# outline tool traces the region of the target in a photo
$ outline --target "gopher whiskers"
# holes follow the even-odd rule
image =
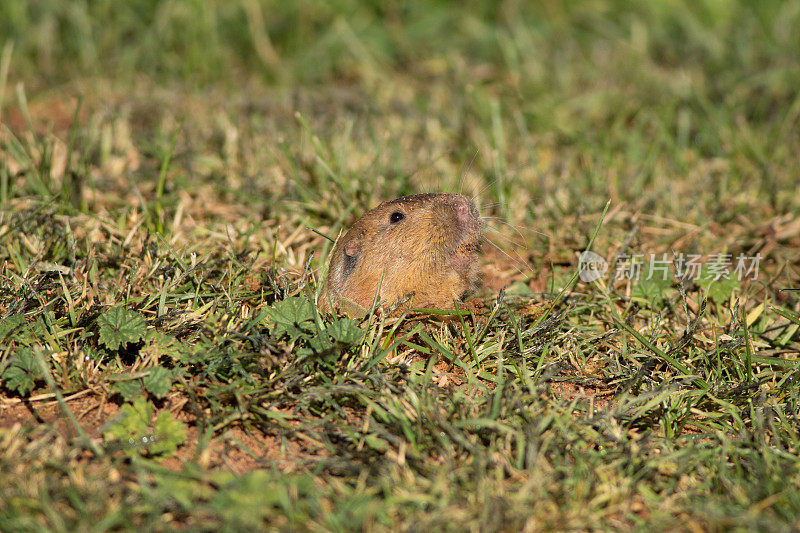
[[[496,220],[502,224],[507,226],[513,230],[524,240],[524,236],[517,227],[513,224],[508,222],[501,217],[485,216],[480,216],[481,220]],[[552,234],[545,233],[534,229],[530,229],[530,231],[537,234],[548,238],[552,238]],[[487,231],[492,231],[498,233],[498,235],[502,235],[499,230],[493,228],[487,227]]]
[[[463,195],[464,177],[471,169],[480,151],[476,148],[472,156],[468,162],[467,162],[466,166],[459,174],[458,193]],[[474,194],[471,198],[474,204],[476,198]]]
[[[506,221],[501,217],[485,216],[480,217],[481,221],[495,220],[509,227],[524,241],[524,237],[523,235],[516,226]],[[492,228],[488,226],[484,226],[486,231],[491,231],[499,235],[503,235],[498,229]]]
[[[488,243],[495,248],[502,254],[512,261],[512,266],[521,276],[525,277],[533,271],[533,270],[529,264],[519,259],[512,256],[493,242],[487,238],[484,238],[484,241]],[[523,265],[528,271],[528,273],[522,271],[517,265]]]

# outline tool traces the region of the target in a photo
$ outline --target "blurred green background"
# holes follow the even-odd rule
[[[86,93],[99,79],[121,94],[141,95],[158,85],[196,94],[212,88],[229,95],[256,94],[266,89],[285,96],[286,106],[307,109],[288,99],[299,88],[321,92],[328,101],[345,89],[361,107],[355,116],[386,113],[397,100],[412,107],[402,112],[417,123],[433,116],[456,137],[445,149],[465,162],[480,140],[468,135],[469,124],[480,124],[508,168],[531,166],[532,141],[578,150],[592,159],[591,168],[613,167],[620,156],[635,169],[615,171],[617,185],[606,191],[608,177],[587,177],[602,197],[638,199],[654,180],[679,180],[697,159],[726,158],[726,176],[708,180],[717,195],[744,189],[783,212],[793,204],[798,124],[800,113],[800,1],[669,0],[525,1],[421,2],[200,0],[5,0],[0,5],[0,41],[12,58],[4,86],[7,103],[14,83],[23,82],[30,99],[45,90]],[[658,187],[651,199],[669,201]],[[553,190],[545,184],[535,192],[545,195]],[[507,172],[495,164],[491,174]]]
[[[467,85],[490,86],[502,97],[521,102],[531,126],[556,128],[553,112],[572,102],[567,111],[589,114],[562,128],[581,129],[581,125],[602,126],[663,104],[698,109],[714,104],[740,112],[747,121],[766,122],[784,119],[786,109],[797,114],[797,88],[800,84],[800,3],[792,1],[664,0],[641,2],[618,0],[570,1],[375,2],[339,0],[329,2],[236,0],[91,0],[6,0],[0,4],[0,39],[15,46],[10,78],[41,87],[90,76],[110,78],[124,84],[141,75],[164,83],[179,80],[198,86],[221,83],[237,86],[244,77],[269,84],[315,84],[359,82],[394,73],[445,77],[459,93]],[[678,108],[670,127],[681,128]]]

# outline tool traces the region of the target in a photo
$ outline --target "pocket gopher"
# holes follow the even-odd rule
[[[397,310],[407,309],[410,304],[417,308],[453,308],[453,301],[464,297],[474,290],[478,278],[477,257],[481,242],[481,225],[477,209],[471,200],[460,194],[418,194],[387,201],[368,211],[337,242],[332,253],[326,282],[320,298],[320,306],[325,310],[330,310],[330,304],[351,316],[363,315],[371,306],[380,287],[379,301],[389,306],[404,297],[413,296],[411,301]]]

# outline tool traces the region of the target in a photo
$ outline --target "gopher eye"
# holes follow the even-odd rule
[[[404,219],[405,215],[401,212],[397,211],[399,212],[393,212],[390,216],[389,221],[390,219],[390,223],[397,223]]]

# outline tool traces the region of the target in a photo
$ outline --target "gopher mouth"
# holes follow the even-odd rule
[[[450,264],[453,269],[463,274],[468,278],[472,277],[471,271],[475,270],[477,257],[481,249],[481,241],[480,237],[476,237],[465,242],[455,249],[451,256]]]

